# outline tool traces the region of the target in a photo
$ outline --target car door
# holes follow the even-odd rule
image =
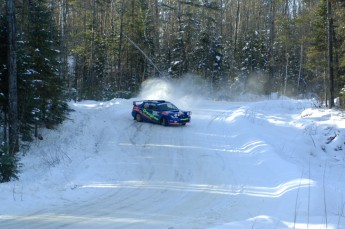
[[[152,121],[156,123],[159,123],[159,120],[160,118],[158,109],[157,104],[153,103],[152,103],[149,108],[150,108],[150,109],[152,116]]]
[[[157,111],[157,107],[155,103],[149,102],[148,102],[144,104],[143,109],[143,115],[146,121],[155,122],[155,123],[159,122],[159,116]]]

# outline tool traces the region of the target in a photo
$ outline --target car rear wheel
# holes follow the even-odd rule
[[[138,112],[135,117],[135,120],[138,122],[142,122],[142,118],[140,114]]]

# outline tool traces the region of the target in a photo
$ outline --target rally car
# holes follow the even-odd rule
[[[178,109],[175,105],[170,102],[163,100],[143,100],[141,101],[133,101],[133,106],[132,115],[134,119],[139,122],[145,121],[146,122],[150,122],[160,124],[164,126],[175,125],[184,125],[191,121],[191,111],[182,111]]]

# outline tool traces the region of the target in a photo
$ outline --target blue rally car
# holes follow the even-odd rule
[[[165,126],[172,125],[184,125],[191,121],[191,111],[182,111],[178,109],[175,105],[170,102],[163,100],[144,100],[142,101],[134,101],[133,104],[132,116],[136,121],[140,122],[144,121],[149,122],[161,124]]]

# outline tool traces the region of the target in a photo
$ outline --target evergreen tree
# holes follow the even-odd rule
[[[263,33],[258,31],[255,31],[245,36],[243,40],[238,44],[240,50],[237,54],[238,72],[240,79],[244,85],[242,90],[237,93],[243,93],[247,92],[251,93],[260,94],[264,93],[263,88],[266,82],[269,68],[268,59],[268,48],[266,44],[265,39],[267,39]]]
[[[307,61],[306,68],[312,72],[314,76],[310,81],[310,83],[312,86],[312,92],[316,92],[321,99],[322,100],[326,99],[327,95],[326,71],[327,63],[327,42],[327,34],[326,30],[327,26],[327,9],[325,0],[321,0],[321,2],[315,10],[310,12],[308,20],[310,20],[311,25],[311,29],[310,34],[307,35],[309,42],[309,48],[307,51]]]
[[[17,79],[16,30],[14,3],[13,1],[6,1],[6,12],[7,17],[4,17],[0,7],[0,53],[0,122],[0,183],[9,181],[13,179],[18,179],[19,167],[17,153],[19,149],[18,134],[19,136],[18,129],[19,125],[18,114]]]
[[[168,71],[171,76],[175,77],[179,77],[183,74],[189,71],[188,66],[187,53],[189,53],[188,44],[191,44],[190,40],[194,30],[193,31],[194,26],[193,25],[196,20],[192,19],[192,14],[190,11],[190,7],[186,7],[187,9],[182,4],[180,0],[178,0],[176,5],[174,7],[174,18],[177,22],[176,27],[172,35],[172,44],[168,50],[168,54],[169,66]]]
[[[33,136],[37,137],[39,127],[43,126],[51,128],[65,120],[68,109],[65,99],[64,92],[64,83],[59,72],[59,56],[60,52],[58,49],[59,45],[58,34],[55,26],[51,18],[51,14],[46,5],[46,1],[42,0],[30,1],[30,13],[27,17],[29,22],[26,33],[23,35],[23,39],[20,43],[19,66],[19,78],[20,114],[22,124],[21,128],[23,135],[23,140],[32,140]]]
[[[8,93],[8,88],[7,67],[6,63],[7,57],[7,30],[6,21],[4,17],[0,13],[0,122],[1,126],[5,125],[3,116],[7,113],[7,100],[6,96]],[[1,142],[5,139],[1,138]]]
[[[337,36],[335,40],[336,59],[338,69],[337,73],[338,77],[338,81],[336,84],[337,87],[336,92],[339,92],[340,100],[340,104],[342,108],[345,108],[345,32],[344,28],[345,24],[345,2],[343,2],[339,1],[336,6],[337,6],[335,16],[335,18],[337,26],[335,26],[335,32]]]
[[[199,40],[197,41],[193,51],[194,63],[195,64],[193,67],[196,71],[201,73],[204,77],[209,79],[211,82],[216,83],[218,82],[221,75],[223,54],[222,55],[223,46],[221,42],[222,37],[215,37],[210,34],[206,31],[203,31],[199,36]]]
[[[8,150],[4,145],[0,145],[0,183],[7,182],[8,182],[14,179],[19,179],[18,175],[20,171],[21,164],[19,163],[19,159],[17,155],[10,155],[8,154]]]

